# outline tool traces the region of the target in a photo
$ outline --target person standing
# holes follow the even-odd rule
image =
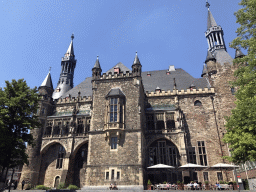
[[[24,189],[25,181],[24,179],[22,182],[22,191]]]

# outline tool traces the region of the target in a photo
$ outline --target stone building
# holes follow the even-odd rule
[[[41,184],[52,187],[56,186],[60,183],[73,184],[86,189],[90,187],[105,188],[115,181],[120,188],[144,188],[149,178],[154,183],[166,181],[173,183],[182,180],[189,182],[194,179],[203,182],[208,179],[212,184],[220,180],[234,181],[233,172],[208,171],[190,172],[177,169],[181,165],[192,163],[208,166],[223,162],[222,156],[229,155],[228,146],[222,140],[225,130],[224,126],[225,122],[224,117],[230,115],[231,109],[235,107],[233,94],[235,90],[228,82],[234,80],[233,73],[235,69],[232,57],[227,53],[223,35],[223,30],[215,21],[208,7],[208,13],[207,30],[205,34],[208,44],[207,56],[203,67],[202,78],[196,79],[183,70],[174,66],[166,66],[165,70],[143,72],[137,52],[134,61],[131,65],[131,70],[120,62],[103,74],[98,56],[92,70],[92,76],[87,78],[77,86],[73,88],[73,80],[76,61],[73,46],[73,36],[69,47],[61,62],[61,72],[57,87],[53,88],[50,71],[39,89],[41,100],[38,112],[39,118],[43,126],[32,130],[36,143],[34,148],[28,147],[29,160],[30,164],[23,167],[21,178],[33,185]],[[176,169],[159,171],[148,169],[146,167],[160,163],[174,166]],[[235,57],[243,56],[242,52],[237,49]]]

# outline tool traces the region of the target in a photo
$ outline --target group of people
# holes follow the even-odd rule
[[[187,185],[192,189],[198,190],[200,187],[200,185],[196,182],[192,183],[194,182],[191,182]]]
[[[117,184],[114,184],[110,183],[110,185],[109,189],[112,190],[118,190],[117,186],[115,185]]]

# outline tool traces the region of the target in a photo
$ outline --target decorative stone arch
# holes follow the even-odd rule
[[[172,140],[171,138],[165,135],[159,135],[157,136],[156,136],[149,140],[146,146],[146,149],[148,149],[151,144],[157,140],[162,139],[166,139],[173,143],[177,148],[179,152],[180,150],[180,148],[177,142],[177,141]]]
[[[63,142],[57,140],[53,140],[49,142],[42,146],[41,151],[40,149],[40,154],[42,154],[46,152],[49,148],[51,146],[55,144],[59,144],[63,146],[67,154],[67,148]]]
[[[87,138],[85,139],[83,139],[83,140],[76,143],[74,147],[74,149],[72,155],[73,157],[75,155],[82,145],[87,144],[85,143],[89,143],[89,139]]]

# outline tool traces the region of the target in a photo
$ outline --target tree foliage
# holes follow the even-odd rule
[[[227,132],[224,137],[224,141],[229,144],[230,149],[231,147],[231,157],[224,157],[233,162],[240,163],[250,160],[256,160],[256,70],[256,8],[256,0],[242,0],[240,3],[243,7],[235,13],[237,19],[237,23],[241,25],[237,30],[237,38],[232,41],[230,46],[234,48],[242,48],[247,50],[247,55],[241,58],[235,59],[233,63],[239,68],[235,72],[236,80],[232,83],[234,87],[237,87],[238,89],[236,93],[236,108],[232,110],[232,115],[227,118],[226,129],[227,127]]]
[[[36,113],[39,100],[36,87],[34,89],[30,89],[27,84],[22,78],[17,81],[12,79],[12,82],[6,81],[6,88],[0,90],[0,166],[4,168],[12,168],[18,165],[28,164],[28,157],[26,153],[25,154],[26,148],[25,142],[29,145],[33,145],[33,137],[28,131],[40,125],[37,119]]]

